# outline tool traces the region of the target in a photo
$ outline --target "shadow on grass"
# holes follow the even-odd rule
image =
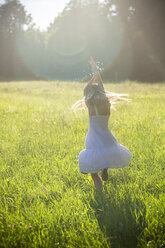
[[[137,241],[143,230],[145,222],[146,209],[144,203],[138,199],[133,201],[128,195],[124,200],[119,199],[117,195],[112,196],[108,194],[108,196],[104,191],[103,193],[99,192],[95,192],[94,198],[91,200],[90,204],[94,211],[100,227],[105,236],[105,238],[109,244],[111,248],[134,248],[138,247]]]

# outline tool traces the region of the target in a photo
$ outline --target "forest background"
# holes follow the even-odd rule
[[[90,74],[88,62],[89,57],[93,56],[96,61],[100,61],[100,67],[102,71],[102,76],[105,81],[113,81],[132,80],[148,82],[159,82],[165,80],[165,56],[164,52],[165,28],[164,29],[165,17],[164,13],[165,7],[165,0],[107,0],[100,2],[96,0],[71,0],[48,27],[46,30],[42,31],[36,27],[30,14],[26,12],[25,7],[17,0],[7,0],[0,4],[0,80],[34,80],[38,79],[73,80],[77,81],[86,79]]]

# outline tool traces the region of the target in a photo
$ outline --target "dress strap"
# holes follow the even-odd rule
[[[94,107],[96,115],[99,115],[96,105],[94,105]]]

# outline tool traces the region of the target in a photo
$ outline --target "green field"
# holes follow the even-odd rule
[[[165,243],[165,218],[164,214],[165,198],[164,192],[165,188],[164,182],[165,158],[165,84],[143,84],[132,82],[126,82],[118,84],[106,84],[105,89],[120,93],[128,93],[131,99],[130,103],[121,103],[116,106],[116,111],[112,110],[109,126],[119,142],[128,147],[132,154],[132,160],[131,165],[123,169],[109,170],[109,180],[104,183],[103,193],[97,191],[90,176],[81,174],[78,168],[78,154],[85,146],[85,137],[88,130],[88,115],[87,110],[79,111],[76,115],[72,112],[71,108],[75,101],[82,98],[84,83],[58,82],[46,82],[22,82],[0,83],[0,247],[12,248],[19,247],[25,248],[82,247],[99,248],[103,247],[118,248],[164,247]]]

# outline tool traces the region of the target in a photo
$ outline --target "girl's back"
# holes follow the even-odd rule
[[[89,85],[84,89],[85,101],[90,116],[98,115],[102,116],[101,115],[105,116],[106,115],[110,115],[110,103],[105,93],[104,88],[98,85]]]
[[[89,105],[88,107],[88,111],[90,116],[101,115],[105,116],[106,115],[110,115],[110,108],[108,103],[107,105],[107,101],[103,101],[99,100],[97,103]]]

